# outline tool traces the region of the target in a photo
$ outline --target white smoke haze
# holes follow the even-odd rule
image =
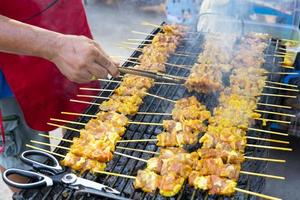
[[[258,5],[268,7],[271,9],[275,9],[286,14],[292,14],[293,9],[291,6],[291,0],[284,0],[280,1],[276,0],[271,1],[253,0],[204,0],[200,10],[197,30],[208,33],[227,33],[240,35],[251,32],[266,33],[270,35],[274,38],[285,39],[289,39],[299,41],[300,39],[300,35],[298,26],[299,24],[299,19],[294,21],[295,25],[282,23],[279,16],[274,16],[252,13],[254,7]],[[293,50],[299,52],[299,47],[295,47]],[[289,9],[287,5],[290,5]]]

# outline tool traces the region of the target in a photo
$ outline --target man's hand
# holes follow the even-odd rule
[[[80,83],[90,82],[95,78],[105,78],[109,73],[113,76],[118,76],[119,73],[117,67],[118,64],[114,63],[95,41],[83,36],[66,35],[23,23],[0,15],[0,52],[12,53],[16,54],[34,56],[40,57],[52,61],[65,76],[72,81]]]
[[[56,48],[53,48],[53,54],[50,54],[49,60],[56,64],[61,73],[65,75],[69,80],[80,83],[90,82],[94,78],[106,78],[108,74],[110,74],[115,77],[119,75],[117,64],[113,62],[110,58],[95,41],[83,36],[64,35],[60,35],[55,43]]]

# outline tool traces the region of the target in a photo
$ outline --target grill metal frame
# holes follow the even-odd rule
[[[155,194],[148,194],[133,189],[132,180],[105,175],[95,175],[85,172],[82,177],[108,185],[120,191],[122,196],[131,199],[165,199],[156,192]],[[48,188],[43,188],[39,190],[34,189],[30,190],[24,190],[14,195],[14,199],[52,199],[56,200],[67,199],[75,199],[74,194],[75,191],[59,185]],[[157,85],[150,89],[151,93],[176,100],[185,96],[194,95],[211,110],[216,106],[218,96],[190,93],[184,88],[179,86]],[[136,175],[137,170],[145,168],[145,163],[135,160],[114,155],[113,160],[107,164],[106,172],[107,171],[131,175]],[[163,128],[140,125],[135,125],[131,124],[127,128],[126,132],[123,137],[125,139],[137,139],[150,138],[158,134]],[[145,103],[141,106],[139,111],[148,112],[171,112],[173,105],[163,100],[148,96],[144,100]],[[168,199],[189,199],[193,200],[200,199],[230,199],[229,197],[209,196],[205,193],[191,188],[185,184],[179,195]],[[238,183],[239,188],[260,192],[263,191],[264,179],[260,177],[255,177],[241,174]],[[183,42],[184,46],[177,48],[177,52],[196,52],[200,54],[203,42],[203,34],[199,33],[192,41],[187,41]],[[268,163],[260,161],[250,161],[243,163],[242,169],[257,172],[264,173]],[[197,61],[197,56],[191,57],[184,57],[172,55],[167,62],[171,63],[192,65]],[[126,147],[156,151],[158,147],[153,143],[128,143],[119,145]],[[289,71],[278,67],[279,58],[268,56],[264,67],[272,71]],[[129,119],[136,121],[159,122],[165,118],[161,116],[136,115]],[[268,157],[268,150],[249,148],[247,146],[246,154],[250,156]],[[167,66],[167,74],[186,76],[189,74],[189,70]],[[274,53],[279,46],[279,40],[272,39],[265,53],[269,55]],[[152,157],[152,155],[136,152],[124,150],[116,150],[119,152],[146,159]],[[274,97],[263,97],[259,102],[281,104],[281,99]],[[243,194],[237,193],[231,199],[257,199],[255,197]],[[103,82],[103,88],[108,89],[115,89],[120,83]],[[98,112],[98,106],[91,105],[86,109],[85,114],[94,114]],[[75,198],[80,200],[87,199],[105,199],[104,197],[90,196],[84,194]],[[248,131],[248,136],[266,137],[270,137],[269,134]],[[73,131],[67,131],[63,138],[70,139],[80,134]],[[281,76],[270,74],[268,80],[277,81],[281,81]],[[153,30],[146,40],[150,40],[161,30],[158,28]],[[249,140],[248,143],[268,145],[267,142]],[[79,117],[77,122],[86,122],[91,118],[85,117]],[[113,93],[104,91],[97,95],[107,97]],[[67,151],[62,149],[55,149],[54,152],[65,155]],[[273,115],[263,113],[262,117],[274,119]],[[141,52],[135,51],[130,57],[135,57],[140,56]],[[263,128],[261,123],[257,122],[253,127],[258,128]],[[59,145],[64,146],[69,146],[69,143],[61,141]],[[68,126],[75,128],[82,128],[82,126],[69,124]],[[122,66],[126,67],[133,65],[127,62]],[[101,103],[103,100],[98,99],[92,102]],[[144,41],[138,48],[143,48],[143,44],[148,44]],[[275,92],[269,89],[263,92]],[[269,130],[269,126],[263,129]],[[262,105],[257,108],[264,108]],[[282,92],[275,91],[277,94]],[[196,146],[190,148],[196,149]],[[275,109],[267,109],[273,111]]]

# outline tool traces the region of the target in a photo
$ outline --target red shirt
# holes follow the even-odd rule
[[[3,72],[15,96],[19,103],[29,126],[35,130],[46,131],[52,130],[56,127],[46,125],[50,117],[74,120],[74,116],[61,115],[60,111],[83,112],[87,105],[70,102],[69,100],[76,97],[79,92],[79,87],[100,87],[97,81],[92,83],[79,85],[66,79],[59,71],[54,64],[46,60],[36,57],[12,55],[13,54],[0,53],[0,68]],[[10,0],[8,1],[0,1],[0,14],[19,21],[44,28],[50,30],[66,34],[80,35],[84,35],[91,38],[91,33],[87,22],[82,0]],[[80,91],[81,94],[96,94],[86,91]]]

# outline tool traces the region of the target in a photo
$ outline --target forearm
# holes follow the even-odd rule
[[[57,44],[57,41],[61,34],[34,26],[19,22],[0,15],[0,52],[5,52],[9,53],[25,55],[41,57],[47,59],[51,60]]]

